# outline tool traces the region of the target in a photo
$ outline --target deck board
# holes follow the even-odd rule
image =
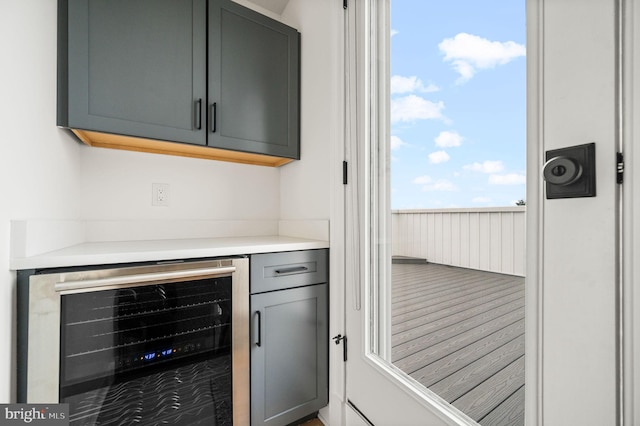
[[[515,288],[504,288],[489,294],[475,295],[466,299],[446,302],[431,306],[414,313],[409,319],[405,316],[392,317],[392,335],[398,331],[407,330],[421,325],[431,320],[427,319],[435,316],[440,318],[457,313],[463,313],[479,305],[497,300],[502,297],[520,293],[519,289]]]
[[[392,302],[392,359],[394,364],[472,418],[484,426],[523,426],[524,419],[524,278],[435,264],[394,264],[392,271],[393,279]]]
[[[398,321],[402,321],[403,314],[410,313],[409,318],[419,315],[415,313],[416,307],[420,310],[430,309],[432,306],[451,301],[454,305],[458,301],[463,301],[471,297],[494,293],[499,290],[509,287],[509,283],[492,282],[490,283],[479,283],[472,286],[466,285],[451,286],[448,290],[432,294],[413,296],[409,299],[404,301],[394,302],[394,309],[392,313],[393,317]]]
[[[499,426],[524,425],[524,408],[525,388],[523,385],[522,387],[496,408],[481,420],[482,426]]]
[[[477,421],[483,418],[497,406],[501,404],[511,395],[524,385],[524,376],[519,373],[524,370],[524,355],[516,361],[500,371],[482,384],[451,403],[470,417]]]
[[[394,346],[396,346],[419,337],[435,330],[439,325],[441,320],[449,324],[461,322],[459,314],[466,319],[473,318],[477,316],[481,319],[481,315],[500,309],[504,306],[519,301],[524,304],[524,299],[517,291],[516,293],[478,305],[470,304],[472,306],[457,312],[449,312],[449,315],[428,315],[423,318],[423,323],[414,327],[403,330],[396,327],[393,339]]]
[[[522,317],[522,310],[524,307],[524,300],[520,299],[498,307],[492,310],[460,320],[457,316],[450,316],[432,323],[432,331],[425,333],[419,337],[400,343],[399,341],[393,348],[392,357],[397,360],[414,352],[416,348],[428,347],[446,340],[452,336],[458,335],[468,331],[478,325],[487,323],[498,319],[515,311],[515,317],[518,318]]]
[[[524,334],[515,339],[503,345],[449,376],[429,387],[439,395],[448,400],[454,400],[469,392],[476,387],[480,385],[521,357],[524,349]]]

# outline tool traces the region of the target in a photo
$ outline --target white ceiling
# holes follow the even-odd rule
[[[275,13],[281,15],[290,0],[248,0],[248,1],[262,7]]]

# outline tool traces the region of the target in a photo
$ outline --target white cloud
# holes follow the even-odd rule
[[[442,101],[435,103],[415,95],[410,95],[391,100],[391,109],[390,114],[392,123],[399,122],[410,122],[421,119],[435,119],[446,120],[446,119],[441,112],[444,108],[444,104]]]
[[[421,91],[428,93],[430,93],[440,91],[440,87],[432,83],[429,83],[429,85],[425,87],[423,87]]]
[[[450,157],[445,151],[441,150],[442,151],[437,151],[430,154],[429,153],[428,159],[429,157],[429,162],[433,164],[438,164],[446,162],[450,159]]]
[[[425,93],[430,92],[435,92],[440,89],[434,84],[430,84],[425,87],[422,81],[415,76],[408,77],[400,76],[396,75],[391,77],[390,82],[390,90],[391,94],[402,93],[421,92]]]
[[[392,135],[390,138],[390,148],[392,151],[400,148],[403,146],[409,145],[403,141],[398,137]]]
[[[446,147],[457,147],[461,145],[463,139],[457,132],[447,131],[442,131],[435,139],[436,146],[445,148]]]
[[[433,180],[429,175],[424,175],[414,179],[413,183],[423,185],[422,188],[423,191],[457,191],[458,189],[453,183],[445,179],[441,179]]]
[[[464,33],[460,33],[452,38],[444,39],[438,46],[441,52],[445,53],[444,62],[451,62],[455,71],[459,73],[460,77],[457,83],[463,83],[473,77],[478,70],[494,68],[499,65],[503,65],[519,57],[527,55],[525,46],[512,41],[503,42],[497,41],[492,41],[475,35]]]
[[[432,182],[432,178],[431,177],[427,175],[423,175],[414,179],[413,183],[416,184],[427,184]]]
[[[504,164],[500,161],[484,161],[483,163],[473,162],[475,163],[463,166],[463,169],[476,172],[487,173],[496,173],[501,172],[504,168]]]
[[[526,177],[524,174],[510,173],[512,174],[498,175],[494,174],[489,177],[489,183],[497,185],[521,185],[526,183]]]
[[[473,204],[474,203],[489,203],[493,200],[491,198],[487,197],[476,197],[472,199]]]
[[[448,192],[453,191],[457,191],[458,189],[453,183],[445,179],[438,179],[432,183],[423,186],[422,189],[424,191],[446,191]]]
[[[392,29],[391,28],[390,36],[392,37],[397,34],[399,33],[399,31]]]

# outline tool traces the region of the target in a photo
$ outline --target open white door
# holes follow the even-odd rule
[[[617,0],[527,0],[528,121],[527,196],[527,270],[526,425],[619,425],[622,396],[620,387],[621,267],[619,246],[621,186],[616,182],[616,153],[621,150],[620,131],[622,124],[619,47],[621,39],[621,7]],[[388,90],[385,86],[388,76],[388,0],[356,0],[349,3],[350,25],[348,53],[353,62],[347,83],[347,110],[351,117],[347,143],[347,159],[350,165],[350,179],[346,191],[346,317],[349,348],[346,370],[346,398],[373,425],[435,425],[476,424],[472,420],[450,408],[438,396],[422,389],[383,359],[384,353],[388,270],[384,267],[388,244],[387,210],[370,208],[389,195],[384,179],[388,162]],[[547,151],[595,142],[596,197],[547,199],[542,169]]]
[[[379,282],[378,275],[381,271],[376,260],[372,265],[371,259],[382,259],[386,256],[384,238],[387,231],[384,225],[386,210],[379,215],[371,210],[372,198],[385,197],[387,185],[370,176],[386,159],[384,137],[380,146],[369,142],[380,134],[384,135],[388,120],[386,80],[389,68],[388,60],[389,0],[364,0],[350,2],[345,14],[346,41],[345,48],[346,84],[346,138],[345,157],[349,164],[348,184],[345,188],[346,221],[345,226],[345,281],[346,333],[348,337],[348,359],[346,365],[346,424],[366,424],[383,425],[454,424],[446,421],[449,416],[442,408],[425,401],[399,371],[389,367],[378,355],[384,333],[372,332],[384,319],[384,310],[374,312],[374,305],[379,306],[378,300],[385,300],[385,294],[380,294],[371,282]],[[372,244],[380,235],[383,245]]]

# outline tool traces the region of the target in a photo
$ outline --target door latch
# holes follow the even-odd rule
[[[337,334],[339,335],[333,337],[332,340],[334,340],[335,344],[337,345],[343,342],[343,361],[346,362],[347,360],[347,336],[342,336],[341,334]]]
[[[616,181],[618,184],[622,184],[624,180],[624,157],[623,153],[619,152],[617,153],[616,174]]]
[[[546,199],[590,197],[596,196],[595,142],[589,144],[553,150],[546,152],[546,162],[543,167],[543,176],[546,182]]]

